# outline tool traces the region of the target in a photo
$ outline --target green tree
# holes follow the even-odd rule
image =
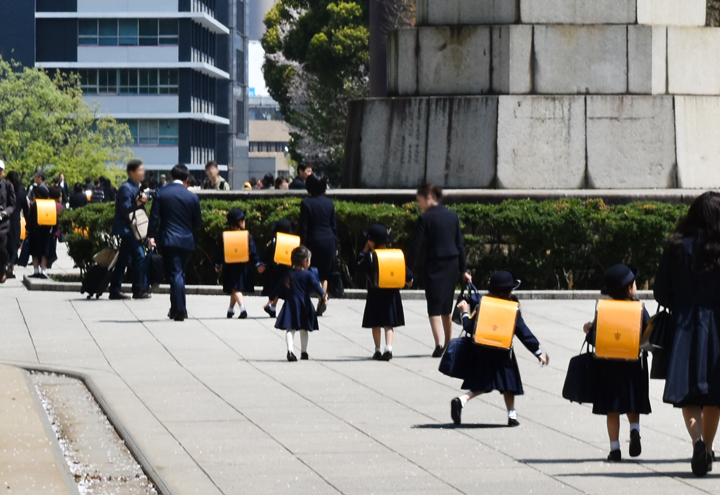
[[[20,68],[0,59],[0,156],[6,163],[8,169],[17,171],[24,181],[29,181],[37,167],[43,169],[50,175],[64,174],[68,183],[80,182],[84,177],[107,176],[115,180],[120,177],[121,170],[117,165],[131,156],[127,146],[132,140],[128,127],[107,116],[99,116],[97,109],[92,108],[83,100],[78,75],[55,73],[52,77],[44,70],[32,68]]]
[[[720,27],[720,0],[708,0],[707,21],[708,26],[716,27]]]

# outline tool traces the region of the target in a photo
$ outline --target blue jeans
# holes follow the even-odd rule
[[[172,247],[166,247],[162,249],[163,260],[166,274],[169,280],[170,288],[171,309],[170,313],[172,317],[178,314],[187,316],[185,283],[186,273],[186,266],[192,254],[191,250]]]
[[[123,279],[126,268],[130,264],[132,272],[132,288],[133,294],[144,292],[146,284],[145,285],[144,263],[145,255],[144,250],[140,242],[136,240],[134,236],[123,236],[121,239],[118,260],[113,272],[111,282],[110,293],[117,293],[121,292]]]

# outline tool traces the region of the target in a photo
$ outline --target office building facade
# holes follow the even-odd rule
[[[185,163],[200,177],[207,161],[216,160],[234,185],[242,186],[249,174],[248,139],[246,1],[237,0],[24,0],[19,2],[5,2],[0,7],[0,53],[25,65],[80,73],[86,102],[129,126],[133,137],[132,152],[157,173],[170,169],[175,163]]]

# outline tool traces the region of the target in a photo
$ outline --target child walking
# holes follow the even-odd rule
[[[626,414],[630,425],[630,442],[629,453],[631,457],[638,457],[642,452],[640,432],[640,414],[651,414],[651,407],[649,397],[649,378],[646,352],[642,352],[640,358],[632,361],[601,359],[594,360],[593,371],[593,382],[595,386],[595,399],[593,403],[593,414],[607,415],[607,427],[610,443],[609,461],[616,462],[622,459],[619,440],[620,428],[620,415]],[[608,269],[604,275],[605,286],[601,292],[612,299],[624,301],[637,301],[636,272],[621,263]],[[585,323],[586,340],[590,345],[594,345],[596,336],[596,322]],[[649,318],[647,311],[643,308],[642,328],[644,329]]]
[[[293,351],[295,334],[299,329],[301,340],[301,360],[309,360],[308,350],[309,332],[319,330],[317,315],[311,299],[312,294],[318,294],[327,305],[328,298],[314,273],[309,270],[311,261],[311,253],[304,245],[294,249],[291,254],[292,268],[270,297],[274,298],[283,294],[285,301],[276,321],[275,327],[282,330],[286,330],[287,358],[288,362],[296,362],[297,358]]]
[[[276,308],[279,297],[270,298],[279,283],[283,280],[291,268],[274,262],[277,239],[275,235],[265,248],[261,259],[262,263],[258,268],[259,273],[265,273],[265,280],[263,288],[262,295],[268,297],[269,299],[263,310],[272,318],[276,318]],[[273,224],[272,229],[273,234],[282,233],[289,234],[293,234],[293,226],[289,219],[281,219]]]
[[[454,423],[459,425],[461,421],[461,413],[468,401],[482,394],[496,390],[503,394],[508,414],[508,427],[519,426],[515,405],[515,397],[524,393],[519,369],[514,349],[494,349],[489,347],[477,346],[469,375],[462,384],[462,389],[470,392],[451,400],[451,416]],[[490,278],[488,296],[501,299],[518,301],[511,292],[520,285],[520,281],[515,279],[508,271],[496,271]],[[549,358],[541,348],[537,339],[527,326],[518,310],[515,326],[514,334],[523,344],[544,365],[548,364]],[[458,306],[462,314],[464,328],[469,334],[474,334],[478,314],[469,315],[469,304],[463,300]]]
[[[367,296],[362,325],[363,328],[371,328],[375,347],[373,360],[390,361],[393,356],[393,348],[394,328],[404,326],[405,322],[400,289],[385,289],[372,287],[367,283]],[[365,273],[370,279],[372,266],[371,260],[375,249],[385,249],[390,241],[389,233],[386,227],[377,223],[370,227],[366,234],[366,244],[362,252],[357,257],[357,269],[359,273]],[[381,336],[383,328],[385,333],[385,348],[383,353],[381,347]]]
[[[216,255],[216,272],[223,271],[223,292],[230,295],[230,302],[226,317],[229,319],[235,316],[235,305],[239,305],[239,319],[245,319],[248,315],[242,295],[254,293],[254,284],[253,269],[260,264],[253,238],[249,234],[249,261],[244,263],[226,263],[224,256],[224,241],[220,242]],[[239,209],[231,209],[227,215],[227,224],[232,231],[244,230],[246,225],[246,213]]]

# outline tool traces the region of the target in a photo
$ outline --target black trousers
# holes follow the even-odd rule
[[[8,232],[0,232],[0,277],[6,273],[9,258],[8,249],[7,251],[8,243]]]
[[[170,311],[173,316],[177,314],[187,315],[185,282],[186,274],[186,266],[192,254],[192,250],[170,247],[164,247],[162,251],[166,274],[169,280],[170,288],[171,309]]]

